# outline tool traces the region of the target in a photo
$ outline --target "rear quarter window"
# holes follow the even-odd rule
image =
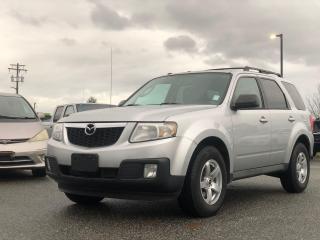
[[[295,107],[299,110],[306,110],[306,107],[302,98],[300,94],[294,85],[290,83],[282,81],[282,83],[285,88],[288,92],[290,96],[294,103]]]

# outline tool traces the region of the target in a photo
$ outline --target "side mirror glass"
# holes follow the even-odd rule
[[[232,109],[236,111],[236,110],[243,109],[253,109],[259,107],[259,103],[258,96],[253,94],[243,94],[238,97],[232,106]]]

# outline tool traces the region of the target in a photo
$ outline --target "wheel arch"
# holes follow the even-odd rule
[[[301,143],[304,144],[307,148],[310,155],[310,157],[312,153],[311,150],[311,144],[309,139],[305,134],[301,134],[297,139],[294,145],[294,147],[297,143]]]
[[[225,143],[221,138],[213,136],[209,136],[201,140],[196,147],[192,154],[189,164],[188,169],[188,173],[190,168],[190,167],[195,159],[196,155],[198,154],[200,150],[207,146],[215,146],[220,152],[224,158],[226,166],[228,183],[231,182],[232,178],[231,172],[230,169],[231,168],[230,163],[230,154],[226,144]]]

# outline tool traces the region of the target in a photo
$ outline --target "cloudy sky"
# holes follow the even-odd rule
[[[320,81],[320,1],[276,0],[165,0],[54,0],[2,0],[0,11],[0,92],[13,92],[12,85],[9,79],[8,67],[10,63],[25,63],[29,70],[21,87],[21,93],[32,103],[37,101],[38,111],[51,111],[58,103],[81,102],[94,95],[101,103],[109,103],[110,57],[110,48],[113,47],[113,77],[114,83],[112,103],[116,103],[125,98],[142,84],[151,78],[164,74],[192,70],[199,70],[217,67],[250,65],[279,71],[279,41],[269,39],[269,34],[282,32],[285,37],[285,76],[295,83],[305,97],[311,95]]]

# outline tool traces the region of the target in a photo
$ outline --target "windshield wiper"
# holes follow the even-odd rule
[[[126,105],[122,106],[122,107],[131,106],[142,106],[139,104],[130,104]]]
[[[36,119],[36,117],[17,117],[17,119]]]
[[[171,105],[180,104],[182,103],[174,102],[164,102],[159,105]]]
[[[0,115],[0,118],[3,119],[37,119],[34,117],[20,117],[10,116]]]

